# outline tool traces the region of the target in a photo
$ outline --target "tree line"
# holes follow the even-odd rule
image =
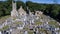
[[[16,1],[17,5],[17,9],[19,9],[21,5],[22,7],[23,5],[24,10],[26,10],[26,6],[28,6],[31,11],[34,12],[35,10],[39,10],[43,12],[43,13],[52,17],[56,19],[60,20],[60,5],[58,4],[48,4],[36,3],[29,1],[28,1],[25,3],[21,1]],[[12,2],[10,0],[8,1],[3,1],[5,2],[1,1],[0,2],[0,17],[3,16],[10,15],[11,14],[12,6]]]
[[[27,0],[26,5],[30,7],[29,8],[31,11],[38,10],[42,11],[44,14],[49,16],[59,21],[60,21],[60,5],[58,4],[46,4],[38,3],[34,3],[30,1],[28,1]]]
[[[5,15],[10,15],[12,10],[12,0],[7,0],[9,1],[0,1],[0,17],[7,16]],[[17,9],[19,9],[21,5],[22,7],[23,5],[23,9],[25,4],[23,3],[25,2],[19,1],[15,2],[17,3]]]

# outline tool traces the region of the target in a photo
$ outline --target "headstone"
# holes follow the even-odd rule
[[[20,26],[16,28],[22,30],[23,28],[23,26]]]
[[[14,31],[12,30],[14,29],[10,29],[10,32]]]
[[[56,31],[60,29],[59,28],[55,28]]]
[[[48,24],[48,22],[45,23]]]
[[[34,23],[34,19],[32,19],[32,23]]]
[[[1,30],[0,33],[1,34],[2,34]]]
[[[36,33],[37,34],[39,34],[38,27]]]
[[[60,30],[59,33],[60,34]]]
[[[24,34],[28,34],[28,31],[25,31]]]
[[[56,32],[54,33],[58,34],[60,33]]]
[[[56,34],[53,30],[52,33],[52,34]]]

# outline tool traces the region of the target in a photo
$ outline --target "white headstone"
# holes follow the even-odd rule
[[[45,23],[48,24],[48,22]]]
[[[55,28],[55,30],[59,30],[59,28]]]
[[[25,31],[24,34],[28,34],[28,31]]]
[[[0,34],[3,34],[1,32],[0,30]]]
[[[16,28],[22,30],[23,28],[23,26],[18,27]]]
[[[54,33],[58,34],[60,33],[56,32]]]
[[[10,29],[10,32],[14,31],[12,30],[14,29]]]

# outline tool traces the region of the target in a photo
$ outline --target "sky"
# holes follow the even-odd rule
[[[54,0],[28,0],[30,1],[38,3],[42,3],[53,4],[54,3],[60,4],[60,0],[55,0],[55,3],[54,1]],[[29,1],[27,0],[21,0],[24,2]]]
[[[55,0],[55,3],[54,1],[54,0],[29,0],[30,1],[38,3],[42,3],[53,4],[54,3],[60,4],[60,0]],[[28,0],[19,0],[24,2],[28,1]],[[1,1],[6,1],[4,0],[0,0]]]

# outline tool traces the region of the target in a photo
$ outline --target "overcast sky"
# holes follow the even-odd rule
[[[30,1],[38,3],[48,3],[49,4],[56,3],[60,4],[60,0],[56,0],[54,3],[54,0],[29,0]],[[24,2],[28,1],[28,0],[19,0]],[[4,0],[0,0],[1,1],[6,1]]]

